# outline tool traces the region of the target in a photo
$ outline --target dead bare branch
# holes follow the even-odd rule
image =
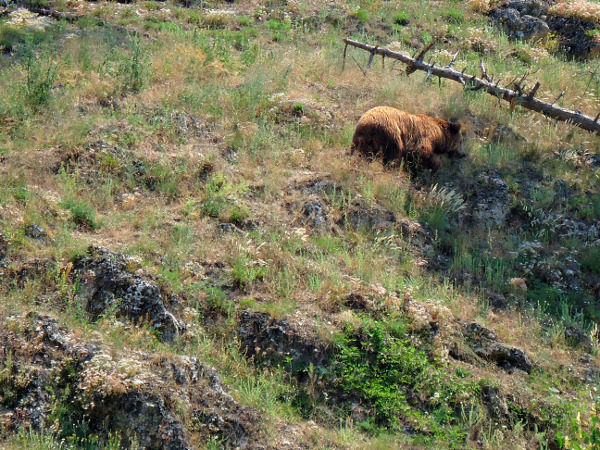
[[[530,92],[528,95],[529,100],[530,99],[533,99],[537,91],[541,85],[540,82],[536,82],[536,83],[534,87]]]
[[[453,56],[451,61],[450,62],[447,67],[450,68],[453,66],[460,51],[461,50],[457,50]]]
[[[489,77],[487,73],[484,65],[483,61],[484,60],[480,61],[480,67],[482,74],[482,79],[492,82],[493,80]]]
[[[363,69],[358,62],[353,56],[352,58],[353,60],[361,71],[365,77],[367,77],[367,73],[366,70]]]
[[[556,99],[550,104],[553,105],[561,99],[564,95],[566,91],[566,87],[565,89],[563,89]]]
[[[375,47],[354,40],[344,39],[344,43],[367,51],[401,61],[407,65],[406,73],[409,74],[417,70],[421,70],[438,77],[452,80],[462,84],[468,90],[481,90],[500,99],[507,101],[512,105],[518,105],[524,108],[540,113],[557,120],[567,122],[586,130],[600,134],[600,125],[598,121],[599,115],[595,119],[580,112],[567,109],[554,104],[564,95],[564,90],[553,103],[549,103],[534,97],[540,87],[536,85],[529,93],[525,93],[505,87],[500,87],[498,80],[495,84],[485,79],[479,78],[473,75],[467,75],[450,67],[435,66],[422,61],[422,56],[434,45],[430,44],[414,58],[406,54],[393,51],[385,48]],[[521,79],[521,83],[532,74],[528,73]],[[515,77],[507,86],[511,86],[519,77]]]
[[[421,51],[414,59],[412,58],[415,62],[420,62],[424,64],[428,64],[427,63],[423,63],[423,58],[428,51],[434,46],[435,42],[435,40],[429,44],[421,50]],[[409,75],[418,70],[418,68],[414,67],[410,64],[409,63],[406,69],[406,74]],[[352,45],[351,42],[350,45]]]

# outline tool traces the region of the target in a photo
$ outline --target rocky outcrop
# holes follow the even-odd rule
[[[78,300],[82,302],[84,308],[90,315],[93,321],[108,311],[114,311],[115,316],[138,322],[146,321],[151,328],[157,331],[161,340],[171,340],[178,334],[183,326],[166,307],[167,303],[158,286],[148,278],[132,273],[131,269],[136,263],[129,260],[122,254],[114,253],[102,247],[90,246],[85,257],[75,260],[74,264],[73,277],[78,280],[81,290]]]
[[[478,357],[484,360],[492,362],[509,373],[513,372],[517,369],[530,374],[533,366],[527,355],[520,349],[516,347],[510,346],[498,340],[496,334],[479,323],[474,322],[464,325],[464,335],[469,346]]]
[[[312,198],[314,199],[307,200],[302,207],[302,212],[299,219],[303,224],[311,229],[318,230],[329,231],[333,230],[334,224],[331,217],[331,208],[322,200],[318,198]]]
[[[492,16],[502,25],[511,39],[531,41],[536,41],[544,38],[549,34],[550,30],[548,24],[541,19],[532,15],[522,13],[534,8],[527,8],[526,2],[520,1],[508,2],[505,8],[499,8],[495,10]],[[521,12],[515,6],[525,5]],[[530,3],[535,4],[535,2]]]
[[[151,354],[138,351],[109,352],[100,344],[92,345],[59,326],[55,319],[35,313],[13,316],[0,323],[0,360],[4,368],[0,377],[0,413],[4,430],[10,432],[29,425],[36,431],[58,419],[60,423],[85,425],[88,435],[98,434],[100,446],[110,434],[120,437],[122,446],[128,449],[134,442],[142,448],[153,449],[181,449],[196,448],[196,443],[217,439],[227,448],[244,448],[261,442],[257,436],[261,420],[257,410],[240,405],[225,390],[215,370],[206,366],[195,357]],[[61,411],[59,418],[56,411]]]
[[[467,211],[471,211],[466,221],[472,224],[483,224],[487,227],[493,227],[503,225],[509,211],[510,201],[508,184],[496,173],[489,171],[483,173],[478,176],[476,181],[470,185],[463,187],[463,191],[469,194],[466,200],[468,206]]]
[[[303,371],[311,365],[315,367],[323,367],[327,365],[330,356],[330,352],[326,344],[288,322],[280,319],[276,319],[265,313],[247,311],[242,313],[238,329],[238,336],[242,352],[249,358],[253,358],[258,363],[284,366],[295,372]]]
[[[371,207],[366,207],[357,203],[350,206],[340,221],[339,225],[348,227],[355,230],[369,230],[374,232],[393,231],[396,223],[396,218],[393,212],[377,206]]]
[[[591,20],[587,20],[577,17],[565,17],[558,14],[553,8],[549,8],[549,2],[541,0],[509,0],[498,3],[490,12],[490,17],[503,28],[511,39],[531,41],[536,41],[546,38],[551,31],[556,36],[563,52],[568,56],[574,58],[582,58],[597,57],[600,53],[600,43],[594,39],[592,31],[597,27]]]

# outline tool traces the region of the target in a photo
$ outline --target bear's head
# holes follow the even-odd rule
[[[450,158],[462,158],[466,156],[466,154],[463,148],[463,144],[464,138],[461,130],[462,126],[461,123],[455,122],[448,122],[445,134],[446,141],[445,144],[446,155]]]

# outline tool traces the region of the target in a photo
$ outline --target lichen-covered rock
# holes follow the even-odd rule
[[[524,15],[530,15],[538,17],[547,13],[548,11],[548,5],[544,1],[540,0],[507,0],[509,1],[502,2],[499,6],[499,8],[504,9],[512,9],[516,10],[519,14]]]
[[[96,319],[109,308],[114,309],[116,315],[134,321],[147,321],[151,328],[157,330],[162,340],[171,340],[178,334],[183,326],[166,307],[166,302],[158,286],[153,282],[141,276],[130,272],[131,264],[124,255],[115,253],[101,247],[90,246],[85,257],[77,259],[74,264],[73,276],[80,281],[81,291],[80,301],[84,301],[84,309],[91,315],[92,319]]]
[[[242,352],[249,358],[253,358],[256,362],[274,365],[285,365],[295,372],[308,368],[311,364],[315,367],[322,367],[327,364],[330,354],[326,344],[298,329],[285,320],[275,319],[265,313],[244,311],[242,315],[238,329],[238,336]]]
[[[494,7],[489,14],[492,19],[504,28],[510,38],[532,41],[543,40],[551,31],[556,38],[562,51],[571,58],[594,58],[600,54],[600,42],[594,38],[593,30],[597,28],[593,18],[586,19],[569,14],[563,9],[568,9],[568,3],[559,2],[549,8],[549,4],[555,2],[548,2],[540,0],[511,0],[496,3]]]
[[[483,224],[488,227],[493,227],[503,225],[510,208],[510,204],[509,189],[508,185],[497,173],[481,173],[474,184],[463,188],[466,196],[467,210],[471,212],[466,221]]]
[[[475,354],[480,358],[487,361],[493,362],[499,367],[510,373],[517,369],[529,373],[532,371],[533,366],[527,355],[520,349],[516,347],[510,346],[497,340],[497,334],[478,323],[475,322],[464,325],[464,334],[467,342]]]
[[[570,343],[575,346],[580,346],[589,351],[593,348],[593,341],[589,334],[584,331],[580,328],[576,326],[571,325],[566,327],[565,332],[565,339]]]
[[[377,206],[370,208],[356,203],[349,208],[345,213],[339,224],[344,225],[356,230],[369,230],[374,232],[393,231],[396,222],[396,218],[393,212],[389,211]]]
[[[35,240],[46,241],[48,237],[47,233],[46,232],[41,226],[33,224],[31,224],[25,228],[25,236]]]
[[[39,429],[47,423],[55,403],[50,388],[67,380],[60,379],[80,370],[83,363],[91,357],[97,350],[95,346],[81,341],[60,327],[55,319],[33,312],[22,315],[12,316],[0,322],[0,363],[4,368],[3,375],[0,379],[0,415],[3,427],[8,433],[24,426]]]
[[[593,38],[596,25],[593,21],[587,21],[577,17],[563,17],[556,15],[550,15],[548,19],[548,23],[554,33],[559,37],[559,41],[562,48],[566,55],[572,58],[597,58],[600,53],[600,44],[597,40]]]
[[[555,250],[548,250],[538,241],[531,242],[523,242],[519,247],[516,253],[517,261],[515,267],[525,278],[540,281],[559,292],[568,291],[577,291],[581,289],[582,285],[582,279],[579,265],[577,251],[564,247],[560,247]],[[566,238],[573,235],[569,233],[563,234],[558,234],[562,238]]]
[[[521,4],[525,4],[527,2],[509,2],[506,7],[496,9],[492,15],[505,29],[510,38],[531,41],[536,41],[542,39],[547,36],[550,31],[548,24],[539,18],[525,13],[531,9],[533,14],[540,13],[533,8],[524,7],[517,9]]]
[[[518,369],[528,373],[530,373],[533,367],[528,357],[521,349],[500,343],[491,343],[490,345],[477,349],[476,353],[484,359],[495,362],[499,367],[511,373],[514,369]]]
[[[328,231],[332,229],[333,225],[330,208],[320,199],[312,199],[305,202],[302,208],[302,213],[300,219],[301,222],[312,229]]]
[[[257,410],[238,404],[225,390],[215,370],[204,365],[195,357],[108,350],[100,343],[91,345],[60,326],[55,319],[35,313],[12,316],[0,322],[0,361],[7,370],[0,379],[0,415],[4,431],[9,433],[30,425],[34,430],[47,428],[57,408],[63,411],[65,424],[85,424],[91,434],[98,434],[102,445],[110,434],[120,437],[122,447],[129,448],[134,441],[143,449],[189,449],[213,439],[221,441],[226,448],[260,447],[259,429],[261,421]]]

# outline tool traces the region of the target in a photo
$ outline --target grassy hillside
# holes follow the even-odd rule
[[[595,448],[600,442],[596,410],[600,372],[598,324],[600,309],[600,138],[447,80],[439,81],[417,71],[408,77],[401,63],[377,59],[367,68],[369,53],[350,48],[343,64],[343,37],[414,54],[435,39],[427,58],[446,65],[460,49],[454,67],[478,75],[480,64],[506,84],[529,72],[528,87],[540,80],[539,97],[561,105],[594,116],[600,111],[600,68],[597,58],[571,58],[563,36],[554,31],[536,41],[514,40],[490,16],[499,2],[403,1],[144,1],[128,3],[45,0],[25,4],[40,17],[11,5],[0,18],[0,322],[0,437],[4,448]],[[355,124],[362,113],[378,104],[463,122],[467,159],[444,161],[440,172],[413,177],[348,154]],[[587,21],[587,39],[596,39],[597,2],[580,2],[572,7],[550,1],[552,18]]]

